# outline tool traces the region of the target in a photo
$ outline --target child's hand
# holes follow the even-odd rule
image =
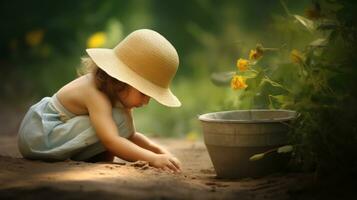
[[[179,160],[175,157],[165,154],[156,154],[155,158],[154,159],[150,164],[155,167],[175,172],[181,172],[181,164]]]
[[[171,162],[173,162],[175,166],[179,166],[178,167],[179,172],[181,172],[181,165],[182,165],[178,158],[177,158],[173,156],[171,156]]]

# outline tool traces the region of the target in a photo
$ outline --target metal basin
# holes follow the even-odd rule
[[[272,154],[261,160],[255,161],[249,161],[250,157],[255,154],[264,152],[271,149],[284,145],[288,143],[288,134],[290,127],[289,123],[296,117],[296,112],[291,110],[262,110],[242,110],[218,112],[204,114],[199,116],[203,129],[204,141],[218,177],[227,178],[257,177],[281,170],[287,164],[287,155],[282,155]]]

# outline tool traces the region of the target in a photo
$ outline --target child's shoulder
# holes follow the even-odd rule
[[[112,107],[109,99],[102,91],[98,90],[93,77],[90,73],[77,78],[65,85],[60,89],[58,91],[56,95],[57,97],[63,105],[65,107],[70,111],[76,114],[88,114],[88,107],[95,105],[106,107]]]

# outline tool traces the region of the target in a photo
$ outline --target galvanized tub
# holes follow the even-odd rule
[[[268,110],[261,109],[257,110],[242,110],[218,112],[204,114],[199,116],[203,129],[204,141],[218,177],[225,178],[257,177],[278,171],[286,165],[287,161],[286,155],[282,155],[272,154],[260,160],[254,161],[249,161],[250,157],[255,154],[264,152],[281,146],[287,144],[288,140],[288,132],[290,128],[289,124],[296,116],[296,112],[291,110]]]

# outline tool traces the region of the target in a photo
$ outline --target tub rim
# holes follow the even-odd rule
[[[298,117],[299,113],[293,110],[283,109],[246,109],[244,110],[231,110],[215,112],[205,113],[197,116],[198,118],[201,122],[220,123],[268,123],[281,122],[290,121]],[[238,120],[239,119],[216,119],[208,118],[209,115],[216,114],[230,113],[239,112],[257,112],[255,111],[264,112],[286,112],[290,114],[289,116],[285,117],[266,119],[246,120],[242,119]]]

